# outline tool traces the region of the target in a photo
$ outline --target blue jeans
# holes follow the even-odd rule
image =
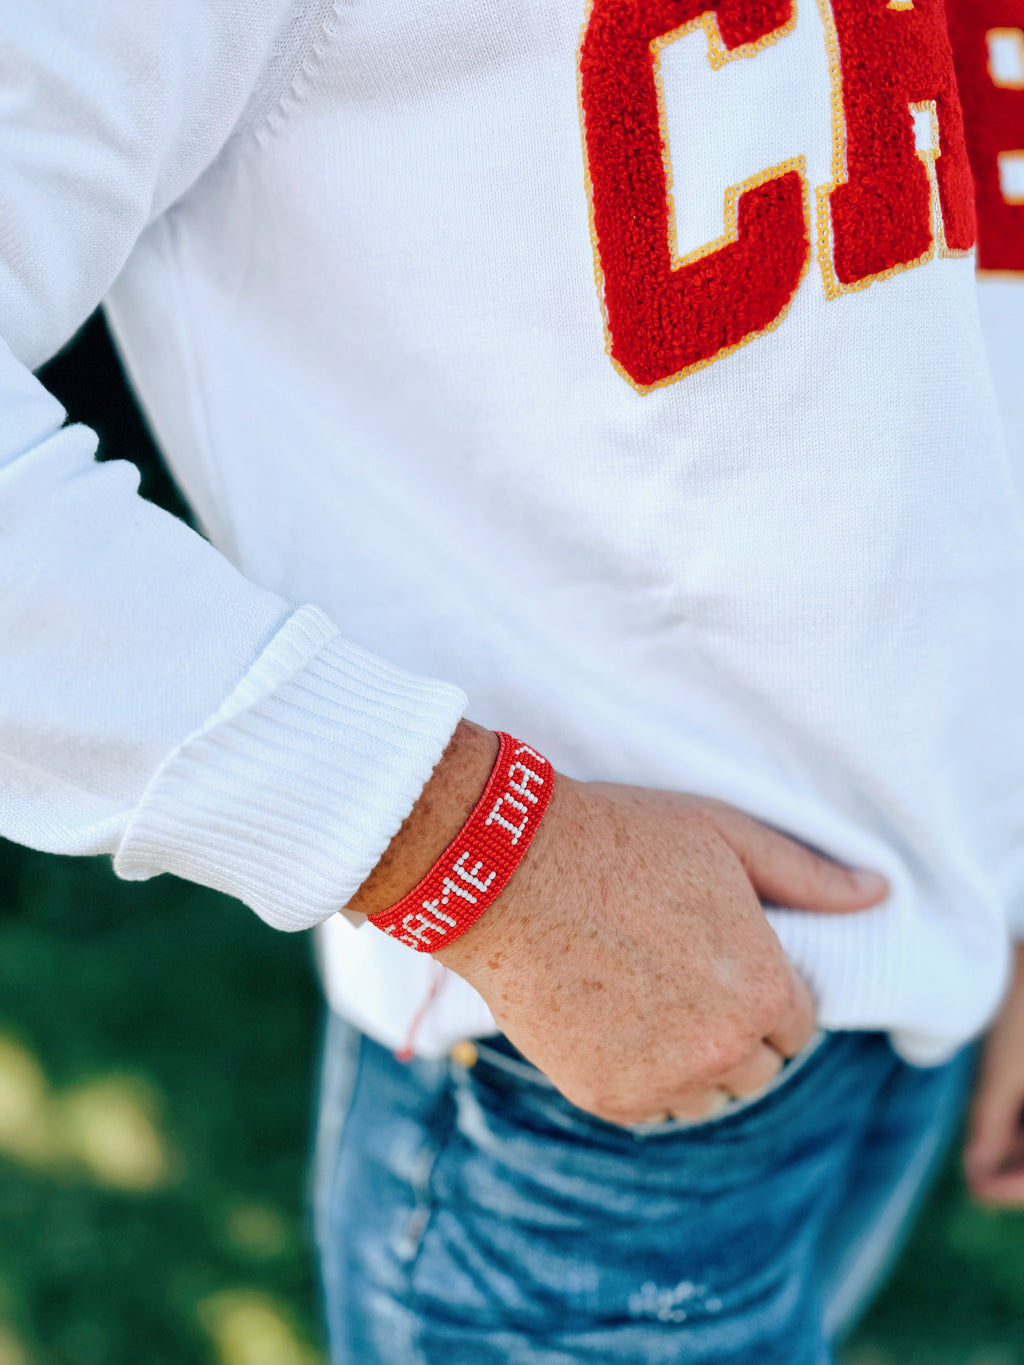
[[[338,1365],[676,1365],[828,1365],[831,1338],[846,1325],[876,1284],[905,1223],[959,1118],[971,1063],[966,1052],[939,1069],[913,1069],[895,1056],[883,1034],[820,1034],[762,1097],[741,1101],[712,1121],[618,1129],[572,1106],[502,1038],[483,1041],[475,1065],[417,1061],[405,1064],[334,1017],[327,1036],[316,1167],[316,1220],[333,1360]]]

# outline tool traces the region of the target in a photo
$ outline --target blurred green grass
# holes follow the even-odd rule
[[[104,860],[54,858],[0,843],[0,1325],[0,1365],[232,1365],[313,1365],[321,1333],[304,1204],[315,1062],[322,1008],[311,968],[308,937],[276,934],[233,901],[165,876],[143,885],[118,883]],[[951,1164],[886,1291],[846,1352],[849,1365],[1024,1365],[1024,1218],[972,1207]],[[90,1110],[82,1096],[113,1104],[120,1121],[89,1135]],[[35,1072],[26,1103],[25,1061]],[[96,1164],[97,1142],[108,1158]]]
[[[969,1200],[959,1173],[958,1150],[954,1152],[889,1281],[849,1345],[844,1365],[1024,1365],[1024,1214],[984,1210]]]
[[[233,901],[165,877],[141,886],[118,883],[105,860],[58,859],[0,844],[0,1325],[0,1363],[18,1365],[18,1345],[30,1365],[196,1365],[312,1365],[306,1346],[319,1342],[318,1314],[304,1203],[316,1046],[322,1010],[306,937],[276,934]],[[278,1324],[262,1330],[284,1332],[272,1357],[246,1343],[246,1312],[258,1329],[260,1308]]]
[[[313,1365],[324,1357],[305,1200],[315,1064],[322,1010],[307,937],[275,934],[235,902],[168,877],[142,884],[118,883],[106,860],[56,858],[0,843],[0,1365],[275,1365]],[[845,1353],[845,1365],[1024,1365],[1024,1215],[991,1213],[970,1205],[952,1162],[930,1202],[892,1280]],[[146,496],[186,515],[128,396],[101,322],[95,319],[43,376],[73,414],[99,429],[104,454],[140,462]]]

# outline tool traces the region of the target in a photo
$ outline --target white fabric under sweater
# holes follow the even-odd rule
[[[1010,463],[1017,485],[1018,499],[1024,503],[1024,376],[1024,274],[993,273],[982,272],[979,277],[979,303],[990,366],[998,398]]]
[[[609,363],[595,282],[575,73],[583,0],[358,4],[145,0],[131,7],[30,0],[17,10],[0,122],[6,212],[0,235],[0,323],[19,362],[34,366],[58,347],[102,296],[158,438],[214,547],[140,501],[124,468],[93,466],[88,434],[60,427],[54,406],[12,358],[3,358],[0,443],[0,831],[41,848],[110,852],[130,877],[172,870],[232,892],[283,927],[324,921],[324,969],[333,1004],[384,1042],[430,1052],[493,1025],[481,1000],[429,960],[330,913],[362,879],[415,799],[461,712],[524,737],[571,775],[689,790],[725,799],[846,861],[884,871],[894,888],[884,908],[843,918],[770,910],[772,924],[817,995],[825,1027],[887,1027],[910,1059],[936,1060],[985,1024],[1005,983],[1010,925],[1024,923],[1024,544],[978,320],[971,258],[941,257],[829,300],[815,259],[778,328],[671,385],[641,395]],[[661,62],[680,254],[721,236],[725,190],[768,167],[803,156],[812,190],[832,177],[832,107],[823,0],[768,48],[716,70],[700,27],[664,47]]]

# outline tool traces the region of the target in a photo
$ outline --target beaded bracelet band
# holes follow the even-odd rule
[[[554,784],[554,771],[550,763],[530,747],[499,731],[499,752],[485,789],[462,829],[426,875],[404,898],[386,910],[368,917],[370,923],[420,952],[434,952],[454,941],[472,925],[504,889],[526,851],[547,806]]]

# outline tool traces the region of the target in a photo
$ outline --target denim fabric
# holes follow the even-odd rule
[[[333,1359],[339,1365],[669,1365],[825,1365],[831,1358],[827,1332],[849,1317],[872,1284],[959,1114],[970,1065],[966,1053],[940,1069],[918,1070],[897,1059],[883,1034],[820,1034],[769,1092],[708,1122],[620,1129],[577,1110],[503,1040],[487,1040],[471,1069],[447,1061],[402,1063],[334,1017],[328,1030],[317,1159],[316,1217]]]

